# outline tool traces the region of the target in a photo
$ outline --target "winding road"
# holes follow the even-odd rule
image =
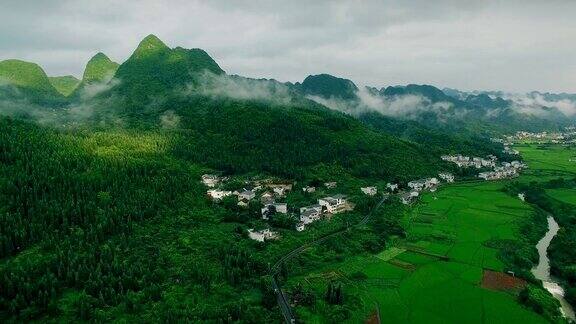
[[[333,237],[341,234],[347,231],[351,228],[362,226],[368,222],[374,211],[380,207],[388,197],[388,195],[383,195],[381,199],[374,208],[357,223],[356,224],[342,229],[332,233],[327,234],[313,241],[304,244],[291,251],[278,260],[271,268],[270,273],[272,276],[272,287],[277,296],[277,301],[286,323],[295,323],[295,318],[291,310],[290,305],[278,281],[277,276],[281,267],[284,263],[297,256],[313,245],[316,245],[325,241]]]

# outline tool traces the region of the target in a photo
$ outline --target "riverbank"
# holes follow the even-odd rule
[[[573,322],[576,322],[576,319],[574,311],[571,305],[564,299],[565,293],[563,287],[558,283],[556,279],[551,276],[550,271],[550,260],[548,256],[548,248],[553,239],[557,234],[560,228],[560,227],[553,217],[550,216],[547,218],[548,222],[548,230],[542,239],[540,240],[536,246],[539,256],[539,264],[531,270],[536,279],[542,281],[542,284],[545,289],[552,294],[552,296],[558,300],[561,306],[560,310],[563,316]]]

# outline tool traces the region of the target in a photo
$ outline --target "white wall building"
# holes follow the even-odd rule
[[[360,187],[361,191],[366,195],[373,196],[377,194],[377,188],[375,187]]]
[[[208,190],[207,193],[210,198],[214,200],[220,200],[224,198],[225,197],[232,195],[232,192],[230,191],[225,191],[217,189],[210,189],[212,190]]]
[[[218,175],[207,174],[203,174],[201,178],[204,185],[205,185],[212,188],[216,186],[220,181],[220,177],[216,176]]]
[[[327,197],[319,199],[318,202],[326,212],[334,214],[342,212],[346,210],[347,206],[347,200],[345,195],[344,195],[338,194],[340,195],[335,195],[331,197]]]
[[[387,183],[386,188],[392,192],[396,191],[398,188],[398,184],[392,183]]]
[[[277,213],[287,214],[288,211],[286,203],[273,203],[275,202],[267,204],[261,209],[262,217],[264,219],[268,219],[268,217],[273,210]]]
[[[279,237],[278,233],[274,232],[269,229],[259,230],[261,231],[256,231],[253,229],[249,229],[248,232],[249,237],[254,240],[261,242],[265,242],[263,241],[268,240],[278,239]]]

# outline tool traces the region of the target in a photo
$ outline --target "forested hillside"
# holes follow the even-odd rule
[[[51,79],[63,95],[59,94],[39,65],[11,61],[0,66],[3,89],[0,106],[0,125],[0,322],[46,321],[61,322],[93,321],[194,322],[272,322],[280,320],[268,276],[271,263],[302,242],[348,226],[366,215],[377,199],[362,196],[357,188],[367,184],[408,181],[436,174],[446,168],[439,155],[458,152],[473,155],[500,154],[502,148],[485,135],[464,127],[442,128],[367,110],[355,115],[334,110],[309,99],[309,95],[359,103],[358,89],[351,81],[324,75],[314,76],[297,85],[227,75],[204,50],[169,47],[152,34],[143,40],[127,61],[119,65],[100,52],[87,63],[82,82],[74,89],[74,79]],[[206,198],[206,188],[199,180],[205,172],[240,178],[267,177],[283,179],[301,186],[287,200],[302,205],[315,203],[315,198],[300,191],[303,184],[339,181],[338,193],[350,194],[357,210],[300,234],[294,230],[294,219],[287,217],[270,223],[283,237],[279,244],[261,244],[246,238],[248,228],[264,227],[259,202],[240,209],[236,201],[215,204]],[[333,241],[323,257],[313,256],[294,267],[313,267],[346,254],[381,251],[390,235],[404,235],[396,217],[403,209],[394,203],[389,214],[384,212],[360,231],[346,233],[350,247]],[[20,114],[7,113],[16,104]]]

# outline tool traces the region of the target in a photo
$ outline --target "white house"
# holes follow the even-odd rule
[[[204,185],[205,185],[212,188],[216,186],[220,181],[220,179],[217,175],[207,174],[203,174],[201,178]]]
[[[261,210],[263,220],[264,219],[268,219],[268,217],[273,210],[277,213],[287,214],[288,210],[287,209],[287,204],[285,203],[277,203],[271,202],[273,203],[266,204]]]
[[[305,229],[305,224],[302,222],[300,222],[296,224],[296,230],[300,232],[300,231],[304,231]]]
[[[373,196],[377,194],[377,188],[375,187],[360,187],[361,191],[366,195]]]
[[[440,182],[437,178],[433,177],[434,178],[429,178],[425,179],[424,188],[432,192],[435,192]]]
[[[398,184],[388,183],[387,182],[386,188],[392,192],[396,191],[398,188]]]
[[[455,178],[451,173],[443,172],[438,174],[439,178],[443,179],[444,180],[448,183],[450,183],[454,182]]]
[[[518,196],[519,199],[524,202],[525,200],[525,194],[523,193],[519,193]]]
[[[338,194],[331,197],[327,197],[318,199],[318,204],[322,206],[323,210],[326,210],[326,212],[334,214],[339,213],[344,211],[348,208],[347,199],[345,195]]]
[[[225,191],[217,189],[212,189],[207,191],[208,196],[214,200],[220,200],[227,196],[233,195],[231,191]]]
[[[300,210],[300,217],[301,221],[307,224],[317,220],[321,218],[322,212],[322,206],[320,205],[312,205],[310,206],[301,207]]]
[[[329,189],[332,189],[337,187],[337,182],[327,182],[323,184],[325,185],[324,186]]]
[[[253,229],[249,229],[248,232],[249,237],[254,240],[261,242],[265,242],[263,241],[268,240],[278,239],[279,237],[278,233],[274,232],[269,229],[259,230],[261,231],[256,231]]]
[[[241,200],[245,200],[249,201],[255,197],[256,195],[253,191],[249,190],[244,190],[238,193],[238,199]]]
[[[302,188],[303,190],[303,192],[308,193],[312,193],[316,191],[316,188],[312,186],[306,186]]]
[[[292,184],[274,184],[267,186],[272,189],[275,194],[279,196],[285,196],[287,192],[292,190]]]
[[[408,187],[411,189],[418,191],[421,191],[424,187],[426,183],[427,182],[423,179],[421,180],[417,180],[411,181],[408,183]]]
[[[409,194],[403,194],[401,197],[401,202],[406,205],[410,203],[412,198],[411,197]]]

